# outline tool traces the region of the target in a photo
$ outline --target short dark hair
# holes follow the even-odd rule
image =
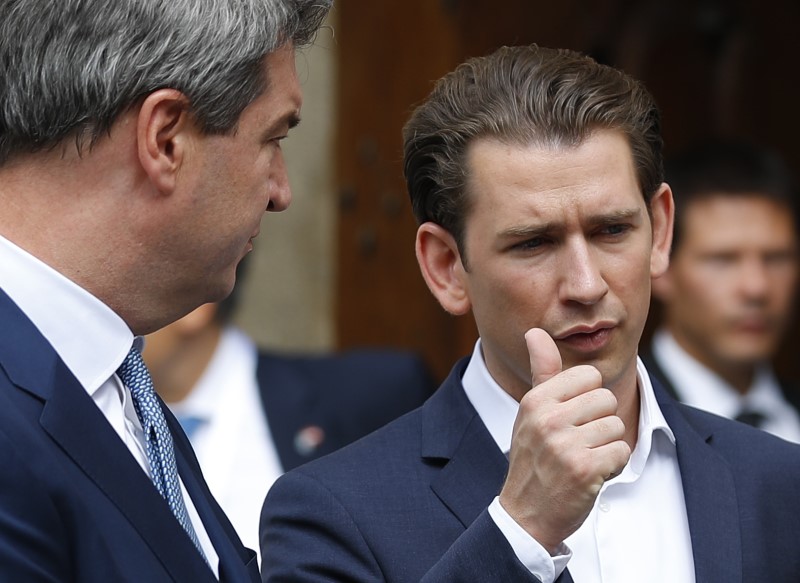
[[[404,128],[404,173],[415,216],[419,223],[433,221],[452,234],[464,259],[464,225],[470,202],[466,190],[467,179],[466,154],[469,145],[478,138],[495,138],[505,143],[577,146],[596,130],[607,129],[622,132],[630,145],[639,187],[647,204],[663,181],[662,140],[660,129],[660,114],[654,100],[641,83],[618,70],[598,63],[588,56],[567,49],[552,49],[532,45],[502,48],[487,56],[470,59],[438,81],[430,95],[414,112]]]
[[[673,233],[672,254],[677,249],[683,237],[686,210],[693,201],[721,196],[730,197],[753,196],[774,201],[790,211],[795,229],[800,229],[800,218],[797,201],[797,184],[793,175],[781,156],[770,148],[750,142],[731,140],[712,140],[693,145],[666,161],[666,178],[672,190],[675,203],[675,220]]]

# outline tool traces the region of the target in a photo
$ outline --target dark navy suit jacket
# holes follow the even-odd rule
[[[435,390],[436,386],[421,358],[410,352],[374,349],[358,349],[330,355],[288,355],[264,352],[259,355],[257,376],[262,402],[270,431],[284,471],[332,452],[383,426],[400,416],[420,406]]]
[[[0,582],[77,582],[86,583],[179,581],[200,583],[216,580],[160,495],[96,405],[32,323],[0,289]],[[239,583],[259,580],[255,552],[245,548],[207,488],[193,452],[177,422],[162,403],[175,443],[176,460],[181,477],[202,519],[220,559],[220,580]]]
[[[284,475],[270,490],[261,516],[262,579],[271,582],[457,582],[537,581],[518,561],[485,509],[501,489],[508,466],[506,460],[465,395],[460,379],[467,362],[462,361],[424,406],[350,446]],[[657,400],[677,440],[677,451],[686,502],[697,583],[742,583],[746,582],[797,583],[800,579],[800,447],[749,427],[678,404],[655,382]],[[559,579],[559,583],[572,582],[568,569]],[[665,553],[671,552],[669,541],[663,541]]]

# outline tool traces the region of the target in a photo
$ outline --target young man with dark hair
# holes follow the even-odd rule
[[[778,154],[752,144],[737,142],[715,142],[701,145],[679,154],[667,166],[667,179],[673,190],[676,203],[675,228],[668,271],[653,282],[653,295],[662,303],[661,320],[648,350],[641,355],[649,371],[680,401],[716,414],[745,422],[800,444],[799,389],[777,378],[771,363],[792,320],[798,277],[798,243],[797,188],[789,170]]]
[[[456,315],[472,311],[480,336],[472,356],[456,364],[450,376],[424,406],[351,446],[282,476],[269,492],[262,514],[263,581],[366,581],[417,582],[516,581],[711,582],[748,581],[795,582],[800,571],[800,447],[749,427],[678,404],[650,376],[636,354],[648,311],[651,279],[667,269],[674,211],[671,190],[663,181],[659,116],[654,102],[641,85],[623,73],[574,52],[530,46],[503,48],[486,57],[471,59],[440,80],[427,100],[415,110],[404,131],[406,179],[418,222],[416,252],[424,279],[445,310]]]

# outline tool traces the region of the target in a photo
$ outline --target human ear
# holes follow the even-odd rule
[[[439,225],[427,221],[418,228],[416,239],[416,255],[424,279],[430,290],[445,310],[453,315],[462,315],[469,311],[471,304],[466,284],[466,275],[457,245],[452,235]]]
[[[674,203],[671,189],[666,183],[662,183],[658,190],[651,199],[652,233],[652,242],[650,266],[651,278],[658,278],[668,270],[674,220]]]
[[[137,140],[139,161],[151,182],[159,192],[167,194],[174,190],[177,172],[185,157],[190,136],[194,128],[189,115],[189,100],[182,92],[172,89],[160,89],[149,94],[143,101],[137,116]]]

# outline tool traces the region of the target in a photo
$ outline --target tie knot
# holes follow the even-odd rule
[[[130,393],[135,410],[146,435],[150,434],[155,425],[163,425],[166,432],[166,424],[155,391],[151,377],[142,357],[138,346],[134,344],[122,364],[117,370],[118,375]]]
[[[135,397],[144,393],[154,392],[152,380],[139,350],[137,346],[133,346],[127,355],[121,366],[117,370],[117,374]]]

